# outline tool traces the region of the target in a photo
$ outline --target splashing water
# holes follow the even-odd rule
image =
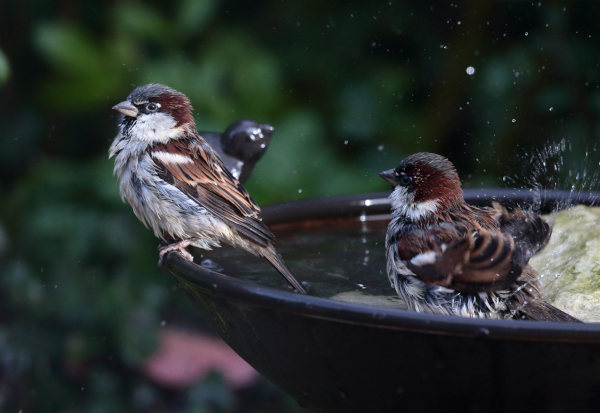
[[[542,149],[530,150],[516,156],[523,169],[511,176],[504,176],[503,180],[508,186],[531,188],[534,195],[533,204],[529,207],[534,210],[539,210],[544,200],[546,191],[553,191],[562,190],[566,191],[553,205],[553,212],[574,206],[574,200],[578,195],[591,194],[600,189],[600,167],[592,163],[589,152],[587,150],[583,159],[575,159],[571,144],[563,138],[560,142],[547,143]],[[596,148],[591,152],[596,153]]]

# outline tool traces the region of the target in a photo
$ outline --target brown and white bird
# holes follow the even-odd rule
[[[411,310],[420,312],[480,318],[514,318],[547,321],[579,321],[546,302],[540,295],[539,275],[528,263],[529,259],[546,245],[551,235],[551,226],[534,213],[515,208],[510,210],[496,203],[490,208],[481,208],[469,205],[464,200],[460,181],[452,163],[442,156],[429,153],[417,153],[403,160],[397,168],[381,172],[380,176],[394,186],[391,196],[392,219],[388,227],[386,239],[387,273],[392,285]]]
[[[286,265],[273,246],[274,236],[261,220],[259,207],[244,188],[225,166],[217,154],[197,132],[189,99],[182,93],[161,84],[149,84],[136,88],[127,99],[113,107],[123,115],[120,120],[119,132],[109,150],[109,158],[115,157],[114,172],[120,182],[120,193],[132,207],[137,217],[146,225],[151,227],[158,238],[171,243],[160,248],[161,259],[169,251],[177,250],[190,261],[194,258],[185,250],[189,245],[208,250],[219,246],[223,242],[265,258],[275,267],[296,290],[306,294],[305,288]]]

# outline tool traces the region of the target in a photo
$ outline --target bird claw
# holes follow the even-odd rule
[[[197,238],[192,238],[180,241],[164,246],[159,246],[159,265],[163,266],[164,260],[164,256],[168,253],[172,251],[176,251],[180,253],[184,258],[192,262],[193,262],[193,256],[186,249],[190,244],[197,240]]]

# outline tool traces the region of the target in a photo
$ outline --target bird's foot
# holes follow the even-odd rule
[[[182,256],[188,260],[193,262],[193,257],[186,249],[190,244],[198,240],[200,238],[191,238],[183,240],[168,245],[159,247],[159,254],[160,258],[159,261],[159,265],[163,264],[165,254],[171,251],[177,250]]]

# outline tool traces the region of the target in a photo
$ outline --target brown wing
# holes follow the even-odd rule
[[[552,233],[552,227],[537,214],[531,211],[524,211],[518,208],[507,209],[507,208],[498,203],[494,202],[493,206],[501,231],[505,233],[509,233],[513,238],[515,243],[515,249],[517,253],[514,258],[520,265],[525,266],[531,257],[543,248],[548,242]]]
[[[404,261],[409,269],[420,279],[426,283],[445,286],[449,286],[452,282],[452,276],[462,269],[468,253],[472,239],[466,236],[468,231],[463,226],[445,223],[426,229],[414,229],[409,233],[401,237],[397,245],[399,257]]]
[[[274,237],[260,217],[260,209],[240,183],[232,175],[215,152],[199,137],[190,135],[189,138],[171,142],[165,145],[160,144],[151,149],[151,154],[159,170],[161,177],[178,188],[192,199],[244,235],[263,246],[268,246]],[[159,156],[161,152],[173,155],[173,157]]]
[[[408,269],[424,282],[447,287],[462,292],[469,293],[486,292],[504,289],[515,282],[523,269],[513,262],[514,242],[511,236],[497,231],[481,231],[477,233],[461,228],[451,229],[452,224],[444,224],[427,230],[426,234],[430,247],[426,255],[422,252],[404,260]]]
[[[473,293],[495,291],[504,289],[513,284],[521,273],[522,267],[514,262],[515,245],[512,237],[508,234],[497,231],[493,232],[480,232],[468,254],[468,259],[461,270],[454,277],[453,288],[458,291]]]

